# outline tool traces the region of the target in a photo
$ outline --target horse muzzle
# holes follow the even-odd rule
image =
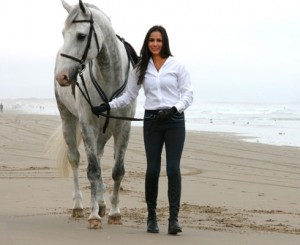
[[[75,72],[75,68],[71,73],[65,72],[63,71],[57,74],[56,76],[56,80],[59,84],[60,86],[64,87],[69,86],[76,83],[77,82],[77,78],[78,72]]]
[[[71,85],[71,83],[67,75],[63,74],[59,75],[56,77],[56,81],[60,84],[59,85],[63,87]]]

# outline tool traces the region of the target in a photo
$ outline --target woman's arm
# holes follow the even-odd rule
[[[110,102],[109,103],[110,108],[112,109],[121,108],[126,106],[130,104],[137,98],[141,85],[137,85],[137,79],[136,70],[132,70],[129,75],[128,80],[128,85],[126,90],[121,96],[114,99]]]

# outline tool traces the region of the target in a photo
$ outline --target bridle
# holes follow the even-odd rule
[[[71,59],[79,63],[80,65],[78,69],[78,73],[80,77],[85,91],[81,88],[78,82],[72,87],[72,92],[75,97],[75,85],[78,87],[86,101],[90,105],[92,112],[94,107],[91,102],[91,101],[86,85],[83,74],[83,70],[84,70],[86,66],[85,64],[89,49],[90,49],[92,37],[94,33],[94,36],[98,51],[100,52],[99,48],[99,44],[98,40],[94,26],[94,22],[92,12],[89,20],[74,20],[73,23],[81,23],[85,22],[90,23],[90,27],[87,41],[85,49],[83,55],[81,59],[64,53],[60,53],[61,56],[67,58]],[[118,90],[114,92],[110,99],[108,99],[103,90],[97,82],[93,75],[91,67],[92,67],[92,61],[90,61],[89,64],[90,77],[94,86],[97,91],[99,95],[105,103],[107,103],[118,96],[123,92],[126,87],[128,79],[128,71],[125,81],[122,85]],[[107,127],[109,122],[109,118],[124,120],[133,121],[143,121],[144,119],[135,118],[127,117],[122,117],[114,116],[110,115],[110,111],[108,109],[107,114],[103,113],[95,114],[97,116],[101,115],[106,118],[106,120],[103,129],[103,133],[105,133]],[[129,59],[128,66],[128,70],[129,72],[130,63],[135,66],[134,60],[131,56],[129,52],[127,44],[123,38],[121,38],[117,35],[120,41],[121,40],[124,45]]]
[[[84,52],[82,58],[80,59],[70,55],[62,53],[60,55],[63,57],[71,59],[80,63],[80,68],[78,69],[79,75],[85,68],[85,64],[89,49],[90,49],[91,42],[93,33],[95,38],[98,51],[99,53],[99,44],[97,36],[95,30],[94,26],[94,22],[92,14],[91,15],[89,20],[74,20],[73,23],[83,23],[85,22],[90,23],[90,27],[89,31],[88,38]]]

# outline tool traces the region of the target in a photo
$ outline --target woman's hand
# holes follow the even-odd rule
[[[156,120],[156,121],[160,122],[170,119],[174,114],[178,113],[178,112],[175,106],[171,107],[173,108],[161,110],[157,113]]]
[[[102,113],[106,111],[110,110],[110,107],[108,103],[107,104],[105,103],[102,104],[98,106],[92,107],[92,110],[93,114],[96,114],[94,115],[99,116],[101,112]]]

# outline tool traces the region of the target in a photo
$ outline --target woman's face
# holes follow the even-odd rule
[[[151,52],[153,56],[158,55],[160,55],[162,48],[163,44],[162,40],[162,36],[160,32],[159,31],[155,31],[150,34],[148,42],[148,48],[150,52]]]

